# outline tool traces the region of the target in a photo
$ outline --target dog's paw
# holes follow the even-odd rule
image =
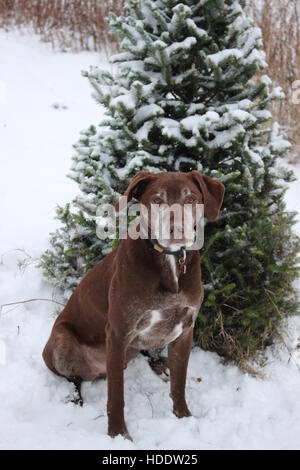
[[[188,417],[192,416],[192,415],[186,404],[178,406],[176,406],[174,405],[173,409],[173,413],[174,413],[176,417],[181,418]]]
[[[133,442],[133,440],[131,436],[127,430],[125,433],[122,433],[122,436],[126,439],[132,442]]]
[[[170,371],[168,365],[168,359],[163,357],[156,359],[150,356],[149,360],[149,364],[151,368],[163,381],[168,382],[170,381]]]
[[[73,399],[69,400],[76,405],[79,405],[81,407],[83,406],[84,402],[82,397],[80,396],[81,397],[77,396],[74,396]]]
[[[81,395],[79,397],[79,394],[75,391],[74,393],[69,395],[65,397],[64,402],[65,403],[72,403],[81,407],[82,407],[84,403],[83,399]]]
[[[109,429],[108,433],[110,437],[114,438],[120,435],[126,439],[133,442],[133,440],[130,435],[125,425],[122,429],[115,430],[113,429]]]

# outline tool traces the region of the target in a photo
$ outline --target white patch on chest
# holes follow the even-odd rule
[[[179,323],[178,323],[170,334],[170,337],[169,342],[171,342],[173,341],[180,336],[183,330],[183,323],[181,322]]]
[[[154,325],[160,321],[161,321],[162,317],[160,310],[152,310],[151,312],[151,316],[150,320],[149,325],[142,330],[140,332],[141,335],[146,335],[151,330]]]
[[[192,316],[194,323],[196,319],[199,311],[199,308],[191,306],[188,306],[189,310],[188,311],[188,313]]]
[[[178,282],[177,272],[176,265],[176,257],[172,255],[166,255],[166,258],[169,264],[170,268],[173,278],[174,279],[177,284]]]

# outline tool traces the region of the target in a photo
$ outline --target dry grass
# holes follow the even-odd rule
[[[50,41],[55,49],[76,51],[83,50],[103,50],[110,51],[117,48],[117,43],[109,34],[105,20],[110,10],[118,14],[122,11],[124,0],[0,0],[0,26],[7,28],[16,27],[30,27],[46,41]],[[293,104],[293,82],[300,79],[300,0],[248,0],[248,8],[255,21],[263,30],[264,45],[269,65],[269,76],[284,89],[287,98],[285,102],[274,105],[274,112],[293,144],[293,152],[296,159],[300,160],[300,133],[297,128],[300,124],[300,104]]]
[[[79,51],[84,50],[88,50],[97,51],[117,46],[116,42],[108,33],[108,27],[105,19],[110,11],[120,14],[124,0],[12,0],[0,0],[0,26],[8,29],[12,27],[30,27],[46,41],[51,43],[54,49]]]
[[[300,161],[300,134],[299,130],[300,122],[300,104],[293,103],[293,84],[296,80],[300,80],[300,0],[262,0],[259,2],[256,0],[248,0],[249,7],[250,11],[254,18],[256,24],[261,27],[264,41],[264,49],[266,53],[269,66],[268,73],[275,83],[280,85],[283,89],[286,95],[286,101],[274,104],[274,112],[279,121],[283,126],[287,134],[293,145],[293,161]]]

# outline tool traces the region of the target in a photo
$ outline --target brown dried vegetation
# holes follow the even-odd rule
[[[76,51],[87,50],[97,51],[104,48],[107,52],[109,45],[115,47],[116,43],[112,37],[108,34],[108,26],[105,20],[111,10],[120,15],[124,0],[15,0],[0,0],[0,26],[8,29],[14,27],[31,27],[36,33],[40,34],[43,40],[50,42],[55,49]]]
[[[295,102],[295,94],[296,88],[300,91],[300,81],[298,84],[294,82],[300,79],[300,0],[248,0],[248,7],[254,18],[255,23],[262,29],[265,50],[269,67],[267,72],[274,82],[282,87],[286,96],[286,100],[275,104],[274,107],[274,114],[285,130],[293,145],[293,159],[300,161],[300,105]],[[300,93],[297,94],[299,99]]]
[[[30,27],[46,41],[50,42],[55,49],[76,51],[85,50],[104,50],[108,53],[117,48],[117,43],[109,33],[105,19],[110,11],[120,14],[125,0],[0,0],[0,26],[8,29],[14,27]],[[281,85],[286,95],[286,101],[274,104],[274,113],[284,128],[293,145],[293,153],[300,161],[300,104],[294,103],[295,90],[293,85],[296,80],[300,80],[300,0],[248,0],[248,9],[256,24],[261,27],[263,33],[264,47],[269,65],[268,73],[275,83]]]

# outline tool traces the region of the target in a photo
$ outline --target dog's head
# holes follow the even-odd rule
[[[175,172],[153,173],[145,171],[139,172],[132,180],[124,195],[127,198],[117,202],[116,207],[117,212],[134,198],[141,204],[141,222],[152,238],[156,239],[161,246],[175,251],[182,247],[188,248],[193,245],[195,238],[195,233],[201,214],[198,209],[204,207],[204,215],[210,221],[216,220],[222,204],[225,190],[224,185],[219,181],[204,175],[195,170],[188,173]]]

